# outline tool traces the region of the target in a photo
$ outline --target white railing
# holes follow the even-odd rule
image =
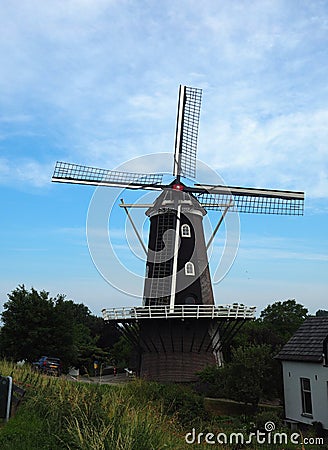
[[[176,305],[172,310],[169,305],[157,306],[127,307],[103,309],[102,313],[105,320],[111,321],[147,319],[194,318],[214,318],[251,319],[255,317],[256,307],[250,307],[238,304],[234,304],[230,305]]]

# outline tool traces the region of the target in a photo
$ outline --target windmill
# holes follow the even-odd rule
[[[188,185],[181,179],[195,178],[198,131],[202,93],[201,89],[181,85],[179,91],[172,182],[164,185],[162,174],[145,174],[114,171],[62,162],[56,163],[52,181],[64,183],[72,183],[133,189],[162,191],[152,205],[147,205],[146,213],[150,221],[148,249],[144,244],[129,212],[135,205],[122,202],[120,206],[124,208],[147,255],[146,270],[142,306],[137,307],[102,309],[105,320],[116,321],[120,328],[136,348],[139,356],[138,371],[145,378],[161,381],[190,381],[195,379],[195,374],[209,364],[222,363],[222,349],[245,321],[254,318],[255,308],[237,304],[229,305],[215,305],[208,261],[207,251],[227,212],[269,214],[302,215],[304,206],[304,192],[198,184]],[[221,215],[209,240],[206,244],[203,228],[203,218],[209,210],[221,211]]]

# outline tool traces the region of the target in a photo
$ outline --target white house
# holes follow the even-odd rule
[[[301,326],[279,353],[276,358],[280,360],[282,364],[283,374],[284,394],[285,414],[286,421],[308,424],[315,422],[321,422],[324,429],[328,430],[328,317],[309,317]]]

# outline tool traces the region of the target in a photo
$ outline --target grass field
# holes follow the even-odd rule
[[[32,372],[27,368],[18,368],[10,363],[0,362],[0,372],[2,376],[12,375],[15,383],[25,387],[27,391],[25,398],[15,414],[7,424],[3,425],[0,431],[0,450],[77,449],[89,450],[112,449],[137,449],[141,450],[162,449],[176,449],[185,448],[183,436],[179,435],[179,428],[172,417],[170,421],[162,412],[158,404],[142,400],[142,395],[132,396],[132,387],[116,386],[78,383],[37,374]]]
[[[216,415],[211,414],[204,405],[204,399],[186,387],[172,384],[166,385],[138,380],[119,385],[110,385],[76,382],[61,378],[48,377],[31,371],[29,367],[20,367],[5,361],[0,361],[0,374],[4,376],[11,375],[16,384],[26,389],[26,395],[11,419],[0,427],[0,450],[65,450],[153,450],[170,449],[175,450],[195,448],[201,449],[215,448],[220,450],[242,448],[249,450],[285,450],[289,449],[302,450],[301,445],[258,445],[249,444],[242,447],[234,445],[206,444],[205,439],[206,433],[242,433],[246,436],[256,427],[262,427],[266,421],[273,420],[277,425],[280,420],[274,411],[262,411],[256,416],[231,416],[217,410],[223,408],[222,401],[212,401],[212,408],[216,410]],[[199,444],[195,442],[188,445],[185,438],[186,434],[194,431],[203,433]],[[326,446],[304,446],[305,450],[322,449]]]

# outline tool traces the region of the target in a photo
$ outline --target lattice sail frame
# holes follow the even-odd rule
[[[173,174],[176,178],[181,176],[194,178],[196,175],[196,160],[198,132],[202,94],[202,90],[198,88],[193,88],[180,85],[179,96],[177,120],[174,159],[174,163]]]
[[[150,187],[158,185],[162,182],[163,174],[146,174],[125,172],[103,169],[59,161],[56,163],[52,180],[58,182],[98,185],[138,188]]]
[[[304,211],[304,192],[283,191],[264,189],[215,186],[211,186],[202,192],[198,192],[202,189],[195,187],[194,191],[197,199],[204,208],[214,210],[221,210],[229,206],[229,212],[264,214],[289,215],[303,215]]]

